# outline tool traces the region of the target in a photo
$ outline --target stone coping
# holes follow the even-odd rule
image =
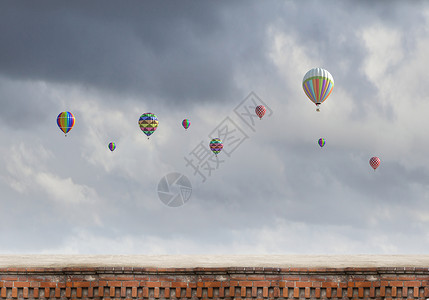
[[[159,269],[178,268],[260,268],[305,268],[312,269],[335,268],[420,268],[425,268],[429,271],[429,255],[54,255],[0,255],[0,269],[17,268],[117,268],[123,267],[132,268],[155,268]]]

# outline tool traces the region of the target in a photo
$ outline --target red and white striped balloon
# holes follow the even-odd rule
[[[372,157],[369,162],[369,163],[374,170],[375,172],[376,168],[380,167],[379,166],[381,161],[380,160],[378,157]]]
[[[260,119],[263,119],[261,118],[265,115],[266,111],[266,108],[262,105],[260,105],[255,108],[255,112]]]

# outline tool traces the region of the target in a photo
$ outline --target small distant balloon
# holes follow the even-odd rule
[[[65,111],[59,114],[57,118],[57,124],[61,130],[65,133],[65,136],[67,136],[67,134],[73,127],[75,123],[75,120],[74,116],[71,112]]]
[[[188,119],[184,119],[182,122],[182,125],[185,129],[186,130],[188,129],[190,125],[190,121]]]
[[[147,135],[149,140],[149,136],[153,134],[157,128],[159,123],[156,115],[152,113],[145,113],[140,116],[139,121],[139,123],[138,121],[141,130]]]
[[[212,152],[217,156],[218,152],[219,154],[223,148],[223,144],[221,139],[217,138],[215,138],[211,140],[209,145]]]
[[[374,171],[378,168],[381,162],[379,158],[377,157],[372,157],[369,162],[370,166],[374,169]]]
[[[108,144],[108,148],[113,152],[116,148],[116,144],[113,142],[112,142]]]
[[[316,111],[320,111],[320,104],[326,100],[332,91],[334,84],[334,80],[331,74],[327,70],[320,68],[313,68],[306,73],[303,79],[302,84],[303,89],[308,98],[316,105]]]
[[[325,145],[325,139],[324,138],[320,138],[318,141],[319,146],[322,147]]]
[[[263,119],[261,118],[265,115],[266,111],[266,108],[262,105],[260,105],[256,107],[255,110],[256,115],[261,119]]]

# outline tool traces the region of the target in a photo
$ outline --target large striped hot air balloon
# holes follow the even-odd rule
[[[222,149],[223,149],[223,145],[222,140],[218,138],[215,138],[211,140],[209,145],[212,152],[217,156],[218,152],[219,154]]]
[[[334,84],[334,80],[331,74],[327,70],[319,68],[313,68],[306,73],[303,79],[302,85],[305,93],[312,102],[316,104],[316,111],[320,111],[320,104],[326,100],[332,91]]]
[[[156,115],[152,113],[145,113],[140,116],[139,121],[139,123],[138,121],[141,130],[148,136],[148,140],[150,135],[154,133],[157,128],[159,123]]]
[[[71,130],[75,123],[75,119],[73,114],[70,112],[66,111],[60,113],[57,118],[57,124],[61,130],[65,133],[65,136],[67,136],[67,133]]]

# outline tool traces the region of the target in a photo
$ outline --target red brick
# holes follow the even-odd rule
[[[202,289],[203,288],[199,287],[197,289],[197,298],[201,298],[202,296]]]
[[[144,298],[148,298],[149,294],[149,292],[148,287],[144,287],[143,290],[143,296]]]
[[[305,287],[305,298],[310,298],[310,288],[309,287]]]
[[[407,287],[403,287],[402,290],[402,297],[406,298],[408,294],[408,288]]]
[[[320,288],[316,288],[315,291],[315,296],[316,298],[320,298],[321,293],[321,289]]]
[[[294,289],[293,296],[295,298],[299,298],[299,288],[295,287]]]
[[[353,288],[352,287],[348,287],[347,290],[347,297],[350,298],[353,296]]]
[[[393,286],[395,287],[392,287],[391,291],[392,297],[396,297],[397,293],[397,287]]]
[[[334,287],[334,288],[338,287],[338,283],[334,282],[322,282],[322,287]]]
[[[404,282],[402,281],[390,281],[389,284],[391,286],[401,287],[404,286]]]
[[[364,288],[360,287],[358,289],[358,296],[359,298],[363,298],[364,294]]]
[[[230,286],[229,291],[230,296],[229,294],[230,297],[235,297],[235,287],[234,286]]]
[[[253,285],[253,286],[258,287],[267,287],[271,286],[269,281],[255,281]]]
[[[404,286],[409,287],[419,287],[421,286],[421,282],[419,281],[405,281],[404,284]]]
[[[419,287],[414,287],[414,293],[413,294],[415,298],[418,298],[419,296]]]
[[[50,297],[50,288],[45,288],[44,291],[44,298],[45,298],[49,299]]]
[[[168,299],[169,297],[170,299],[170,288],[165,288],[164,291],[164,297]],[[132,288],[137,290],[137,288],[134,287]]]
[[[122,285],[122,281],[108,281],[108,282],[107,286],[114,287],[121,287]]]
[[[207,293],[208,291],[208,297],[211,298],[213,297],[213,288],[211,287],[209,287]],[[190,293],[188,298],[192,297],[191,296],[191,295]]]
[[[12,287],[12,298],[17,298],[18,296],[18,289],[14,287],[13,289]]]
[[[264,298],[268,297],[268,287],[263,287],[263,297],[266,297]]]
[[[110,295],[109,293],[110,297],[115,297],[115,288],[116,287],[112,286],[110,288]]]
[[[246,288],[247,287],[243,286],[241,288],[241,297],[246,297]]]
[[[380,295],[381,297],[385,297],[385,288],[386,287],[382,286],[380,288]]]
[[[88,281],[84,282],[73,282],[73,287],[90,287],[90,282]]]
[[[121,287],[121,289],[120,294],[122,298],[126,297],[126,287]]]
[[[360,282],[356,282],[355,285],[357,287],[371,287],[372,285],[372,283],[367,281],[364,281]]]
[[[27,287],[24,287],[23,290],[23,298],[28,298],[29,290]]]
[[[187,298],[191,298],[192,294],[192,289],[188,287],[187,289],[186,287],[186,296]],[[213,292],[213,289],[212,288],[209,288],[209,291],[211,289]]]
[[[207,287],[219,287],[221,286],[221,282],[219,281],[212,281],[208,282],[204,282],[204,286]],[[243,282],[240,282],[240,285],[243,285]]]
[[[102,286],[101,285],[98,289],[98,294],[100,297],[104,297],[104,287]]]
[[[94,296],[94,294],[93,287],[89,287],[88,290],[88,298],[93,298]],[[58,297],[57,294],[57,290],[56,288],[56,292],[55,296],[56,295],[55,297],[57,298],[61,297],[59,296],[60,294],[60,289],[58,289]]]
[[[78,287],[76,292],[76,296],[79,298],[83,297],[82,296],[82,288],[80,287]]]
[[[35,298],[39,298],[39,288],[34,288],[33,291],[33,297]],[[68,297],[70,297],[69,295]],[[67,295],[66,296],[67,298]]]
[[[176,290],[176,298],[181,298],[181,288],[177,287]]]
[[[295,287],[310,287],[312,286],[312,282],[295,282]]]
[[[185,282],[172,282],[171,285],[171,287],[176,288],[181,288],[179,287],[185,288],[187,287],[187,283]],[[150,287],[150,285],[146,285],[149,287]],[[153,284],[155,284],[154,282]],[[158,284],[157,286],[159,286]]]
[[[337,298],[342,298],[342,289],[343,288],[339,287],[337,289]]]
[[[372,287],[370,289],[370,298],[374,298],[375,296],[375,289],[376,288]]]
[[[219,296],[220,298],[224,298],[225,294],[224,287],[220,287],[219,290]]]
[[[154,290],[154,296],[155,298],[159,298],[160,291],[159,287],[155,287]],[[125,294],[124,296],[120,295],[122,296],[120,297],[125,297]]]
[[[327,298],[331,298],[332,294],[332,291],[330,287],[326,288],[326,296]]]
[[[122,281],[122,286],[125,287],[139,287],[140,283],[139,281],[124,281],[123,283]]]
[[[30,282],[14,282],[13,285],[14,287],[21,288],[26,287],[30,287]]]

